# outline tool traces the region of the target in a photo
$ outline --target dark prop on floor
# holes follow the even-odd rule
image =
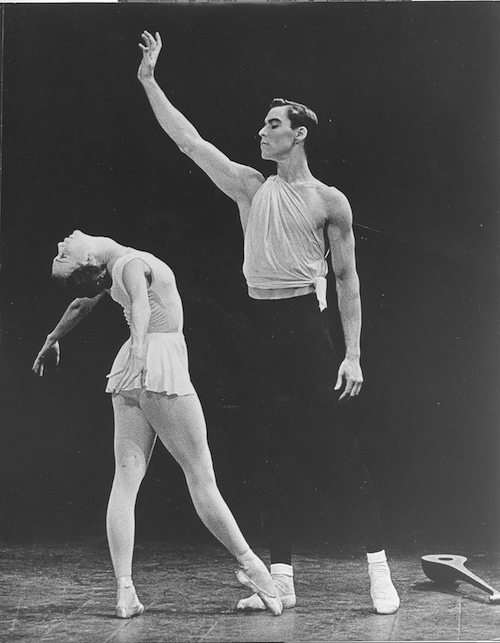
[[[465,567],[466,557],[458,555],[442,554],[437,555],[424,555],[421,560],[424,573],[433,581],[439,585],[448,586],[460,581],[466,582],[490,594],[489,602],[494,603],[500,603],[500,592],[484,581]]]

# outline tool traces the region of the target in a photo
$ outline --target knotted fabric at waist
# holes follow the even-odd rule
[[[303,281],[295,284],[289,282],[285,288],[282,281],[273,283],[271,280],[267,279],[264,286],[257,286],[248,282],[248,291],[251,298],[264,300],[283,299],[304,295],[315,291],[321,312],[327,308],[327,278],[322,276],[316,278],[311,282],[305,285]]]

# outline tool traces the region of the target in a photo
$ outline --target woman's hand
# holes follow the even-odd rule
[[[119,375],[119,377],[112,390],[115,394],[128,387],[139,375],[141,379],[140,387],[144,389],[146,382],[146,359],[143,351],[138,351],[135,349],[131,348],[126,363],[123,368],[108,375],[108,379]]]
[[[32,367],[32,372],[41,377],[44,375],[45,364],[49,360],[55,361],[55,366],[59,365],[60,357],[60,351],[59,342],[48,337],[37,356]]]

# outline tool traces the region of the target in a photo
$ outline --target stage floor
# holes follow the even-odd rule
[[[250,593],[235,580],[233,558],[215,544],[141,543],[136,547],[134,580],[139,595],[146,608],[142,616],[129,620],[114,618],[114,580],[105,539],[100,537],[83,543],[4,544],[0,547],[1,579],[0,642],[121,642],[119,643],[208,642],[409,641],[500,640],[500,605],[488,604],[488,594],[463,582],[450,589],[439,589],[422,573],[420,555],[448,553],[468,556],[467,567],[495,588],[500,587],[500,558],[498,553],[470,551],[390,551],[392,577],[401,597],[401,608],[396,615],[380,616],[373,613],[363,552],[358,549],[298,548],[295,559],[297,607],[276,618],[267,612],[244,614],[235,612],[236,602]],[[265,561],[265,551],[255,548]]]

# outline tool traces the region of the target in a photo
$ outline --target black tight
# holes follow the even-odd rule
[[[249,320],[254,342],[249,348],[253,358],[253,372],[249,372],[250,396],[258,434],[257,446],[260,457],[260,494],[264,512],[265,526],[270,548],[271,563],[291,563],[291,537],[294,515],[292,496],[299,463],[308,457],[321,460],[336,482],[340,479],[354,497],[358,524],[368,552],[383,550],[378,499],[371,476],[361,460],[354,437],[344,426],[338,401],[339,392],[333,390],[339,365],[329,330],[326,314],[320,312],[315,294],[282,300],[251,300],[249,310]]]

